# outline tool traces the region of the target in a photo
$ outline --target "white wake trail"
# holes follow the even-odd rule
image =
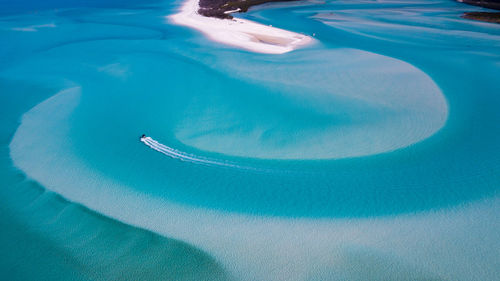
[[[180,151],[160,143],[150,137],[143,137],[140,142],[142,142],[151,148],[172,158],[197,164],[212,166],[221,166],[240,169],[261,170],[256,168],[238,165],[234,163],[227,161],[222,161],[198,156]]]

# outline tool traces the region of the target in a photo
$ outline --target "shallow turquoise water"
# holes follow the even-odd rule
[[[217,211],[217,221],[225,216],[255,216],[260,219],[277,218],[281,220],[316,219],[356,221],[445,211],[483,200],[493,200],[493,210],[498,209],[500,135],[498,107],[500,88],[496,80],[500,72],[500,26],[470,21],[459,18],[461,11],[476,9],[450,1],[332,1],[324,4],[308,3],[260,7],[242,17],[302,33],[315,34],[318,44],[280,56],[249,53],[209,41],[196,31],[169,24],[164,16],[174,12],[179,3],[157,4],[139,8],[130,6],[92,7],[41,11],[35,15],[20,13],[2,16],[0,36],[7,43],[0,46],[0,76],[4,81],[2,99],[18,101],[35,95],[25,91],[17,95],[15,82],[53,89],[50,95],[33,99],[39,101],[54,95],[25,114],[14,137],[6,137],[14,165],[47,188],[89,208],[119,220],[192,243],[214,255],[235,272],[225,255],[218,252],[218,246],[189,235],[160,215],[174,210],[168,204],[177,204],[187,209],[186,221],[190,221],[191,207],[196,218]],[[143,132],[167,146],[199,159],[211,159],[210,165],[171,158],[148,147],[137,140]],[[20,113],[2,102],[6,128],[11,128]],[[498,232],[498,215],[487,219],[496,223],[482,229],[486,233]],[[481,262],[486,269],[495,268],[495,262],[486,254]],[[437,276],[451,277],[447,272],[425,268]],[[495,271],[487,271],[474,276],[495,276]],[[493,245],[482,245],[493,251],[499,247],[498,241]]]

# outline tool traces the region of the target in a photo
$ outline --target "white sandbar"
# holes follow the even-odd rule
[[[261,24],[251,21],[237,18],[229,19],[221,19],[210,17],[206,17],[198,14],[199,7],[198,0],[187,0],[181,8],[179,13],[167,17],[174,23],[190,27],[201,31],[211,39],[218,42],[234,46],[258,53],[277,54],[282,54],[314,42],[311,37],[301,34]]]

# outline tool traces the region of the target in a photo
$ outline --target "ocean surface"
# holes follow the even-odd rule
[[[258,54],[213,42],[195,30],[171,24],[166,16],[176,13],[183,1],[0,1],[0,253],[0,275],[7,280],[500,280],[500,83],[500,25],[461,19],[462,12],[484,10],[449,0],[307,1],[263,5],[237,16],[315,37],[315,44],[281,55]],[[139,138],[144,133],[150,138],[142,143]]]

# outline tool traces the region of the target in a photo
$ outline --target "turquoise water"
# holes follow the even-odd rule
[[[22,200],[15,185],[25,176],[44,187],[23,186],[28,194],[50,190],[75,203],[61,203],[79,209],[44,234],[44,222],[24,216],[15,221],[36,237],[48,237],[50,247],[70,246],[78,241],[61,239],[59,233],[71,228],[81,216],[92,217],[80,239],[93,236],[94,229],[108,228],[118,240],[158,238],[158,244],[185,243],[176,250],[206,266],[200,274],[223,280],[226,271],[240,280],[363,280],[380,278],[418,280],[440,279],[487,280],[498,278],[498,209],[500,138],[499,116],[500,26],[460,19],[461,12],[480,9],[449,1],[335,1],[264,5],[241,17],[315,36],[317,44],[283,55],[256,54],[211,42],[197,31],[170,24],[165,16],[174,13],[181,3],[114,3],[108,5],[52,4],[34,13],[13,5],[0,19],[0,39],[0,69],[2,104],[2,141],[5,213],[19,214],[31,197]],[[163,272],[174,272],[174,281],[185,271],[197,274],[184,260],[156,252],[181,270],[172,270],[167,266],[155,266],[154,274],[145,273],[141,278],[160,280]],[[136,248],[131,246],[122,254],[139,267],[148,263],[148,253],[134,260]],[[161,144],[160,152],[138,141],[143,132]],[[40,209],[50,210],[60,198],[50,192]],[[68,265],[50,256],[58,266],[75,274]],[[4,225],[13,224],[8,215],[1,218]],[[154,251],[159,247],[153,246],[136,251]],[[100,263],[92,259],[84,259],[83,264]],[[85,272],[102,272],[90,266]],[[107,250],[96,247],[96,256]],[[125,238],[117,236],[122,232],[131,233]],[[80,255],[83,250],[76,249],[71,255]],[[13,257],[3,263],[8,269]],[[107,235],[94,241],[106,241]]]

